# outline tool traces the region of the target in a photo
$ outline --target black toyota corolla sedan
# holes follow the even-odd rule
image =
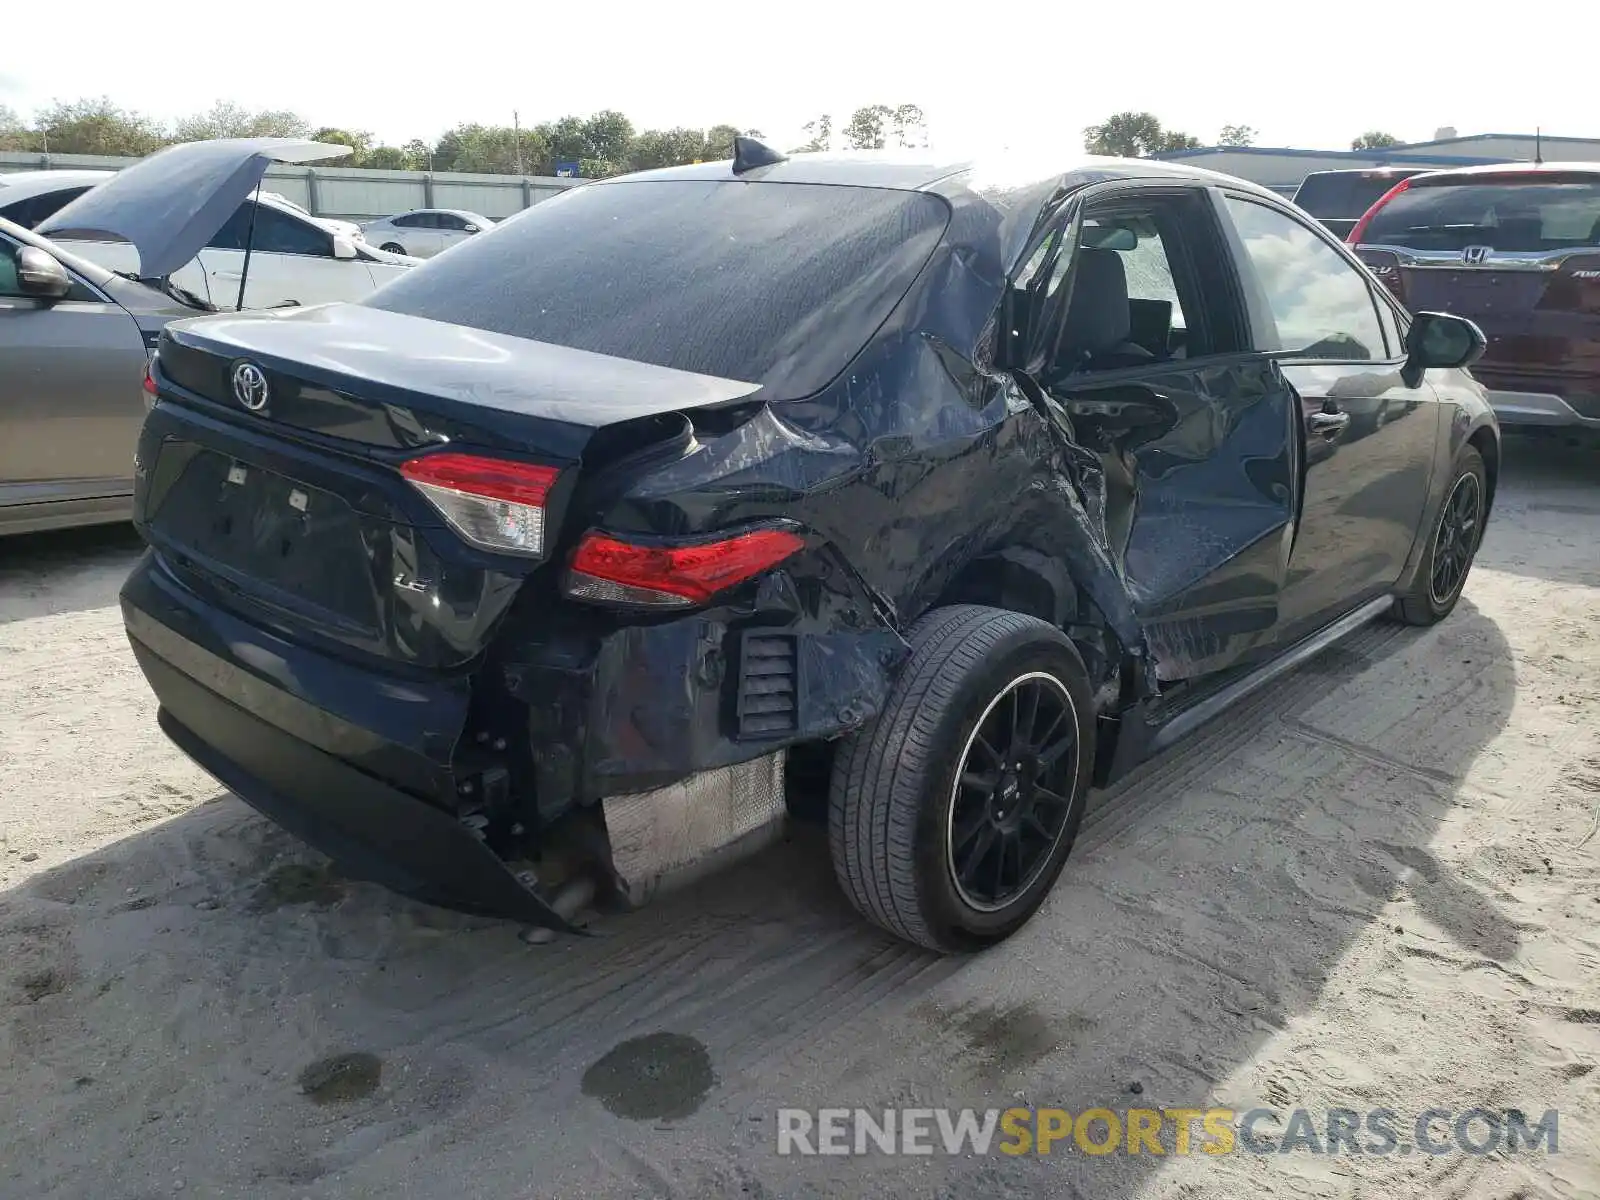
[[[1033,173],[1014,161],[953,164],[782,154],[742,138],[735,159],[592,183],[538,205],[358,302],[175,323],[159,343],[137,465],[137,523],[150,548],[121,593],[127,629],[170,739],[241,797],[360,875],[441,904],[571,932],[581,909],[635,904],[659,885],[767,839],[793,800],[823,793],[838,881],[862,914],[903,938],[947,952],[982,947],[1016,931],[1044,900],[1071,848],[1087,796],[1269,679],[1374,617],[1430,625],[1456,605],[1494,499],[1500,433],[1468,366],[1484,346],[1471,321],[1402,310],[1345,247],[1288,202],[1240,180],[1158,162],[1079,158]]]

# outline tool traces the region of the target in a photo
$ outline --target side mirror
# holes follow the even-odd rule
[[[1434,368],[1461,368],[1469,366],[1480,358],[1486,349],[1486,339],[1480,328],[1471,320],[1457,315],[1433,312],[1423,312],[1414,315],[1406,337],[1407,369],[1419,378],[1423,371]]]
[[[51,301],[63,299],[71,292],[72,279],[58,260],[40,248],[24,245],[18,251],[16,263],[19,289],[24,295]]]
[[[359,255],[354,239],[344,234],[333,234],[332,238],[333,258],[338,259],[354,259]]]

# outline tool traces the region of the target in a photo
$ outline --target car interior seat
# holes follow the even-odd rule
[[[1130,339],[1158,358],[1165,358],[1171,355],[1172,321],[1172,301],[1157,299],[1136,298],[1129,301],[1130,317]]]
[[[1157,356],[1132,338],[1132,313],[1128,296],[1125,270],[1120,254],[1113,250],[1080,248],[1073,265],[1074,276],[1057,365],[1058,373],[1104,370],[1141,365],[1153,361]]]

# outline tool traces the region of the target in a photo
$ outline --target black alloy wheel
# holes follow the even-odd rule
[[[1391,616],[1404,623],[1416,626],[1431,626],[1449,615],[1459,601],[1482,538],[1488,513],[1490,495],[1483,457],[1470,443],[1461,449],[1428,538],[1422,558],[1406,591],[1398,596]]]
[[[1047,864],[1072,812],[1078,761],[1078,724],[1070,694],[1058,678],[1037,670],[1019,677],[992,700],[966,742],[951,802],[948,833],[948,866],[959,897],[977,911],[996,911],[1026,890]]]
[[[839,741],[832,763],[828,816],[831,853],[840,887],[863,916],[905,940],[942,952],[975,951],[1009,937],[1024,925],[1044,901],[1071,850],[1092,776],[1095,722],[1092,686],[1077,648],[1061,629],[1024,613],[973,605],[933,609],[906,632],[911,651],[876,718]]]
[[[1457,479],[1445,503],[1436,535],[1429,577],[1429,595],[1434,604],[1442,606],[1454,598],[1463,585],[1478,544],[1482,507],[1482,488],[1477,475],[1467,471]]]

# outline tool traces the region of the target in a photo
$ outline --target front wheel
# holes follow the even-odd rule
[[[862,915],[905,940],[947,953],[976,950],[1010,936],[1036,912],[1059,874],[1076,837],[1093,764],[1091,688],[1081,658],[1069,639],[1049,623],[1011,611],[972,606],[937,609],[917,623],[910,635],[912,651],[878,719],[840,743],[830,782],[829,827],[832,858],[841,887]]]
[[[400,244],[392,242],[388,242],[381,245],[380,249],[385,252],[396,254],[405,255],[406,251]]]
[[[1417,626],[1430,626],[1448,616],[1458,602],[1483,534],[1487,502],[1486,474],[1482,457],[1476,448],[1467,444],[1459,454],[1443,504],[1430,535],[1427,551],[1409,591],[1397,599],[1393,615],[1404,623]]]

